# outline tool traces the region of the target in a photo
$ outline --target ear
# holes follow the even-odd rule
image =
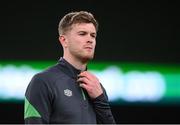
[[[62,46],[66,48],[67,47],[67,43],[66,38],[64,35],[60,35],[59,38],[59,40]]]

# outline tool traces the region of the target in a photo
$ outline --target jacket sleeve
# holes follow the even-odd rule
[[[50,88],[43,79],[41,75],[35,75],[30,82],[26,90],[25,96],[24,109],[24,116],[25,124],[42,124],[49,123],[49,118],[51,110],[51,108],[50,108],[52,96]]]
[[[115,124],[115,121],[113,116],[111,110],[108,100],[108,97],[104,88],[102,87],[104,92],[102,93],[104,94],[102,94],[93,100],[94,108],[96,113],[97,121],[98,124]]]

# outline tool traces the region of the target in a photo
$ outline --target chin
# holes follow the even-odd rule
[[[87,55],[89,56],[84,56],[83,59],[84,61],[88,61],[93,59],[95,57],[92,55]]]

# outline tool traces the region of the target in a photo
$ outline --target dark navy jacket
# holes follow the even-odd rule
[[[68,123],[69,124],[91,124],[102,123],[111,124],[115,123],[108,101],[106,93],[103,87],[104,93],[95,99],[90,99],[86,90],[82,89],[77,82],[77,76],[81,71],[76,69],[64,59],[62,57],[57,64],[35,75],[34,75],[27,88],[25,95],[25,108],[24,113],[25,123],[39,123],[43,124],[49,123],[64,124]]]

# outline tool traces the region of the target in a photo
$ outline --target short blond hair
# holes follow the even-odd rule
[[[72,25],[74,24],[81,23],[92,23],[95,27],[97,33],[98,29],[98,23],[96,19],[94,17],[92,13],[85,11],[79,11],[77,12],[71,12],[67,14],[61,19],[59,23],[58,30],[59,35],[63,34],[70,30]]]

